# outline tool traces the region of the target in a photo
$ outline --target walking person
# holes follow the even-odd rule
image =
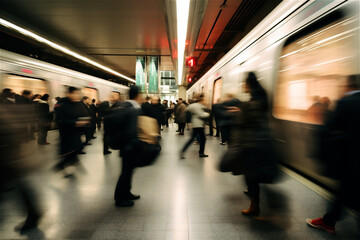
[[[324,147],[324,151],[320,156],[326,165],[328,172],[328,176],[339,179],[339,190],[336,195],[335,204],[330,207],[328,211],[323,217],[316,219],[306,219],[307,224],[315,228],[322,229],[333,234],[335,233],[335,225],[339,220],[344,206],[347,206],[355,210],[360,211],[360,194],[358,190],[360,183],[360,160],[358,151],[360,143],[360,74],[349,76],[347,80],[347,89],[343,98],[339,100],[334,111],[326,121],[324,125],[321,129],[320,134],[324,140],[329,144]],[[337,135],[331,140],[333,132]],[[338,137],[341,133],[342,137]]]
[[[48,145],[47,138],[47,133],[49,129],[52,115],[50,114],[48,100],[49,100],[49,96],[48,94],[44,94],[40,99],[37,104],[38,114],[38,144],[41,145]]]
[[[200,145],[199,153],[199,158],[207,157],[209,156],[204,153],[206,140],[205,133],[205,123],[210,115],[205,110],[205,106],[203,105],[204,97],[205,96],[201,95],[199,97],[194,100],[196,101],[188,106],[186,111],[189,111],[191,114],[191,120],[193,129],[192,130],[192,136],[184,146],[182,150],[181,149],[180,158],[182,159],[184,158],[184,154],[187,149],[194,141],[198,136]]]
[[[179,135],[184,135],[184,133],[186,122],[186,107],[185,103],[184,103],[182,98],[179,98],[177,108],[176,106],[175,115],[175,121],[178,125],[179,129]]]

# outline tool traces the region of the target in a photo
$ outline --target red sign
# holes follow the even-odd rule
[[[26,69],[21,69],[22,72],[31,74],[34,72],[32,70]]]
[[[192,82],[192,78],[190,77],[189,76],[187,80],[190,84]]]
[[[197,62],[198,58],[196,57],[187,57],[185,61],[186,65],[186,66],[193,67],[197,66]]]

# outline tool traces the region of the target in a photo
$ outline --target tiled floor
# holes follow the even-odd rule
[[[39,147],[36,159],[42,161],[42,166],[25,180],[36,186],[40,202],[44,210],[44,214],[38,230],[29,231],[26,235],[19,235],[13,228],[25,219],[22,209],[16,201],[15,190],[4,194],[0,209],[0,239],[152,239],[156,240],[167,239],[191,240],[200,239],[208,240],[217,239],[221,240],[250,239],[357,239],[357,220],[352,215],[345,213],[343,221],[339,222],[336,236],[307,227],[304,219],[319,217],[325,212],[328,201],[299,182],[285,174],[279,183],[261,187],[261,205],[262,211],[259,218],[249,218],[241,215],[241,210],[247,208],[249,203],[248,197],[242,193],[245,188],[242,177],[216,171],[217,162],[226,147],[219,144],[219,139],[207,136],[206,152],[211,157],[204,159],[198,159],[198,146],[192,146],[188,151],[184,160],[178,158],[179,150],[189,136],[189,132],[184,136],[175,135],[175,127],[163,130],[162,153],[158,160],[153,166],[137,169],[133,181],[133,193],[142,195],[132,208],[115,208],[113,198],[113,192],[121,167],[121,162],[116,151],[104,157],[102,153],[101,133],[85,150],[88,154],[80,156],[82,164],[77,170],[75,178],[64,178],[61,174],[52,172],[51,168],[56,161],[56,146],[57,132],[51,132],[49,138],[51,145]]]

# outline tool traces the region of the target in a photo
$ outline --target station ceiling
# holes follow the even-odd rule
[[[161,57],[161,70],[175,70],[174,58],[174,50],[170,46],[174,40],[170,38],[169,29],[172,25],[168,23],[168,15],[173,13],[166,10],[164,2],[172,0],[57,0],[0,0],[1,16],[13,22],[72,48],[131,78],[135,78],[135,72],[136,56],[146,56],[153,55]],[[282,1],[278,0],[191,0],[203,2],[207,7],[202,21],[195,35],[188,36],[188,41],[193,48],[188,50],[188,54],[199,57],[199,67],[187,70],[186,74],[196,79],[200,78],[206,71],[274,8]],[[19,36],[14,36],[27,42],[27,44],[36,45],[35,42]],[[5,29],[0,29],[4,35]]]

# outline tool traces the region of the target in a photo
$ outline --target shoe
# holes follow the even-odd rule
[[[131,200],[129,201],[133,200],[137,200],[140,199],[140,195],[135,195],[131,193],[130,193],[126,199],[127,200]]]
[[[86,154],[86,152],[82,151],[78,151],[77,154]]]
[[[179,135],[184,135],[184,132],[180,132]]]
[[[220,145],[227,145],[223,142],[220,142]]]
[[[116,201],[115,204],[116,207],[130,207],[134,205],[134,202],[130,200],[119,200],[121,201]]]
[[[247,190],[245,190],[243,191],[245,195],[250,196],[249,193],[249,191]]]
[[[91,143],[87,142],[85,142],[84,145],[93,145]]]
[[[307,219],[306,222],[309,226],[320,229],[322,229],[332,234],[335,234],[335,228],[334,226],[330,226],[324,223],[323,218],[319,218],[317,219]]]
[[[200,159],[201,158],[208,157],[210,155],[203,154],[199,154]]]
[[[19,231],[21,235],[22,234],[26,232],[26,231],[31,230],[37,227],[39,220],[41,216],[39,215],[33,216],[35,217],[29,218],[32,220],[27,219],[24,224],[19,225],[15,227],[15,231]]]
[[[242,210],[241,213],[246,216],[258,216],[260,212],[260,210],[255,210],[245,209],[247,210]]]
[[[178,158],[182,159],[186,159],[185,158],[184,152],[180,152],[180,157]]]
[[[178,132],[180,132],[180,130],[175,131]]]
[[[200,143],[196,141],[192,144],[196,145],[200,145]]]
[[[91,139],[96,139],[98,137],[92,136]]]
[[[113,153],[111,151],[107,150],[108,151],[104,151],[103,154],[103,155],[107,155]]]
[[[215,135],[215,137],[221,137],[219,135]]]

